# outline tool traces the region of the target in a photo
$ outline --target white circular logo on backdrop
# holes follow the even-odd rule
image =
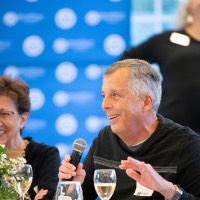
[[[38,110],[43,106],[45,101],[45,97],[43,93],[40,89],[35,88],[31,88],[33,89],[30,89],[30,93],[31,105],[31,109],[34,110]]]
[[[76,67],[73,63],[69,62],[64,62],[62,63],[57,66],[55,74],[57,79],[61,82],[64,83],[68,83],[72,82],[76,79],[77,75],[78,71],[77,73],[77,69]]]
[[[95,80],[99,78],[102,74],[102,70],[100,66],[99,68],[99,66],[95,64],[90,64],[92,65],[88,65],[86,68],[85,73],[87,78],[91,80]]]
[[[32,3],[33,2],[37,2],[39,0],[25,0]]]
[[[10,65],[11,66],[7,66],[4,71],[4,74],[12,77],[13,78],[17,78],[18,77],[20,73],[18,68],[16,66]]]
[[[56,121],[55,124],[56,122],[55,126],[56,124],[56,129],[60,134],[65,136],[69,136],[75,133],[77,129],[77,125],[78,126],[76,118],[73,115],[69,114],[64,114],[60,116],[59,116]]]
[[[100,14],[96,11],[90,11],[88,12],[87,12],[85,16],[85,20],[86,24],[91,25],[89,26],[94,26],[99,24],[101,20],[101,18]]]
[[[34,35],[28,37],[24,40],[23,45],[22,47],[24,52],[27,56],[34,57],[38,56],[43,52],[44,48],[44,43],[42,39],[38,36]]]
[[[104,43],[104,49],[109,55],[113,56],[117,56],[121,54],[125,49],[125,42],[124,40],[120,35],[116,34],[112,34],[105,38]]]
[[[85,122],[86,129],[90,132],[95,132],[99,131],[102,125],[101,120],[97,117],[95,116],[91,116],[87,118]]]
[[[67,105],[70,99],[69,100],[69,95],[64,91],[58,91],[54,94],[53,99],[53,101],[56,106],[58,107],[62,107]]]
[[[61,158],[64,158],[65,155],[71,153],[71,146],[69,146],[64,143],[57,143],[56,146],[58,148],[59,152]]]
[[[11,11],[6,13],[5,14],[3,17],[3,23],[7,26],[11,26],[9,27],[16,25],[16,23],[17,23],[19,19],[18,15],[14,12]]]
[[[62,8],[64,9],[61,9],[56,13],[55,18],[55,22],[58,27],[62,29],[69,29],[73,27],[76,23],[77,19],[77,17],[75,13],[72,9],[66,8]]]
[[[54,41],[53,45],[53,49],[57,54],[61,54],[66,52],[69,48],[69,44],[66,39],[62,38],[58,38]]]

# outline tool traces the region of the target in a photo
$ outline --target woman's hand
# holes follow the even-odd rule
[[[34,199],[35,200],[39,200],[43,198],[48,192],[48,190],[41,189],[36,195]]]

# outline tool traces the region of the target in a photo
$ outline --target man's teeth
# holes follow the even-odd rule
[[[114,116],[110,116],[109,119],[112,119],[117,117],[117,115],[112,115]]]

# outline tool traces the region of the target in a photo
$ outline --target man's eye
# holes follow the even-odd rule
[[[119,95],[116,93],[112,93],[112,94],[113,97],[117,97]]]

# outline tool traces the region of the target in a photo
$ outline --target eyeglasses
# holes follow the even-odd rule
[[[14,111],[0,111],[0,120],[6,120],[11,118],[15,113]]]

